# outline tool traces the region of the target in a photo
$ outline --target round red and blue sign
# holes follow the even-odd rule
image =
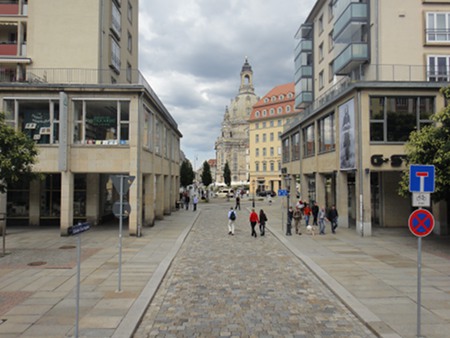
[[[418,209],[413,211],[410,216],[408,222],[409,228],[412,233],[418,237],[424,237],[430,234],[434,227],[434,218],[432,214],[428,210],[424,209]]]

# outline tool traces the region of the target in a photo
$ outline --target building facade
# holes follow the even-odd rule
[[[226,108],[221,128],[221,134],[217,139],[215,145],[217,165],[217,170],[215,179],[216,183],[224,183],[223,170],[226,163],[230,166],[232,185],[239,185],[248,184],[249,176],[249,136],[248,121],[253,106],[259,99],[255,93],[253,82],[253,71],[247,59],[246,59],[241,71],[240,76],[241,81],[238,94],[231,102],[230,106]]]
[[[425,0],[405,3],[399,0],[383,1],[318,0],[296,34],[298,41],[295,56],[296,107],[306,110],[297,124],[286,129],[282,135],[283,168],[289,176],[299,179],[304,199],[317,201],[322,206],[330,207],[336,203],[340,216],[340,226],[354,227],[360,235],[371,235],[373,227],[406,227],[412,208],[410,199],[399,197],[398,184],[402,171],[407,169],[404,159],[404,145],[411,132],[431,123],[430,115],[444,109],[445,103],[439,89],[449,84],[449,54],[450,38],[449,31],[450,5],[449,1],[433,1]],[[448,234],[447,210],[443,203],[431,205],[436,222],[435,233]],[[291,141],[298,137],[300,141],[299,159],[295,159],[291,154],[295,146]]]
[[[129,213],[127,219],[130,235],[139,235],[142,226],[150,225],[175,209],[179,188],[180,146],[181,134],[175,121],[137,68],[138,54],[138,0],[97,1],[93,0],[69,1],[49,0],[31,1],[18,0],[0,4],[0,26],[9,30],[1,30],[0,38],[4,43],[0,49],[0,107],[6,114],[6,121],[10,126],[34,139],[39,147],[39,155],[35,170],[43,175],[43,180],[9,187],[7,193],[0,196],[0,213],[5,214],[8,227],[18,224],[33,225],[60,225],[61,235],[67,235],[70,225],[82,221],[88,221],[94,225],[110,221],[117,222],[117,204],[120,192],[113,179],[125,175],[124,207]]]
[[[294,82],[274,87],[254,105],[249,120],[249,127],[250,187],[250,193],[257,193],[260,191],[269,190],[276,191],[282,188],[281,165],[281,150],[280,135],[282,134],[284,126],[295,120],[299,113],[295,108],[295,91]]]

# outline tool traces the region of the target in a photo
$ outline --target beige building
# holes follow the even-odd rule
[[[226,108],[221,129],[221,134],[217,139],[215,145],[217,165],[216,177],[215,179],[216,183],[224,183],[223,173],[224,167],[227,162],[230,168],[232,185],[240,185],[247,184],[249,179],[249,138],[248,121],[253,106],[259,99],[255,93],[253,83],[253,71],[247,59],[246,59],[241,71],[240,76],[241,81],[238,94],[231,102],[230,106]]]
[[[20,224],[41,225],[60,225],[62,235],[67,234],[69,227],[76,222],[88,221],[95,225],[104,222],[117,222],[119,191],[112,178],[119,176],[134,177],[132,185],[125,183],[125,209],[130,211],[127,221],[130,235],[138,235],[142,227],[150,225],[175,209],[179,191],[180,133],[175,121],[137,69],[138,41],[138,0],[81,1],[55,0],[25,1],[19,0],[0,4],[0,39],[0,70],[0,105],[5,113],[7,123],[35,140],[40,151],[35,170],[43,174],[44,180],[8,187],[8,193],[0,196],[0,213],[5,213],[8,226]]]
[[[280,135],[282,134],[284,126],[292,121],[298,114],[298,110],[295,109],[295,92],[294,83],[289,83],[275,87],[259,100],[253,107],[249,120],[249,125],[250,189],[250,193],[258,193],[259,191],[270,190],[277,192],[277,190],[282,188],[281,181],[281,150]]]
[[[298,124],[286,129],[282,135],[283,168],[289,175],[301,181],[302,196],[308,200],[317,200],[322,207],[336,204],[340,215],[340,226],[354,227],[360,235],[371,235],[373,227],[406,227],[413,208],[411,199],[401,198],[397,192],[401,172],[407,168],[404,159],[404,145],[411,132],[431,123],[430,115],[443,109],[445,102],[438,89],[449,84],[450,45],[450,3],[446,1],[406,1],[398,0],[382,1],[318,0],[297,33],[298,43],[295,56],[296,107],[306,109]],[[434,204],[431,209],[436,220],[435,233],[448,234],[447,211],[443,204]],[[300,140],[299,153],[295,151],[297,138]]]

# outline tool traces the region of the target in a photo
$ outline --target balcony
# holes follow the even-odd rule
[[[19,13],[19,6],[17,2],[18,1],[11,1],[11,3],[0,3],[0,15],[18,15]]]
[[[18,48],[16,43],[4,42],[0,42],[0,56],[16,56],[17,54]]]
[[[308,52],[312,53],[313,47],[313,45],[312,40],[300,40],[295,49],[295,55],[297,56],[301,54],[301,53]]]
[[[340,55],[337,56],[334,61],[334,70],[336,75],[347,75],[354,69],[365,62],[369,61],[368,48],[367,43],[360,42],[358,43],[352,43],[347,46]]]
[[[343,42],[347,42],[352,41],[352,37],[360,31],[362,25],[368,23],[368,15],[367,4],[363,3],[351,3],[344,11],[340,17],[339,17],[334,25],[333,39],[336,43]]]

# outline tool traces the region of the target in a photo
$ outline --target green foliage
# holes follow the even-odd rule
[[[204,161],[203,166],[203,168],[201,178],[202,182],[205,187],[207,187],[211,184],[213,180],[212,179],[211,171],[209,163],[206,161]]]
[[[448,104],[443,110],[432,115],[431,118],[436,124],[424,127],[419,131],[415,131],[410,134],[409,140],[405,146],[405,150],[408,164],[414,164],[435,165],[435,192],[431,194],[433,201],[449,200],[450,194],[450,134],[450,107]],[[409,196],[409,168],[403,172],[399,191],[402,196]],[[441,93],[447,101],[450,101],[450,87],[440,89]]]
[[[5,117],[4,113],[0,113],[0,192],[3,193],[6,191],[7,187],[19,183],[17,182],[25,183],[39,177],[39,174],[32,171],[33,166],[37,160],[38,150],[35,142],[24,134],[16,131],[5,123]]]
[[[195,174],[193,170],[192,166],[189,160],[185,159],[182,163],[180,169],[180,182],[181,186],[186,187],[191,184],[192,184],[194,179],[195,179]]]
[[[223,176],[224,178],[224,183],[228,186],[232,185],[231,184],[231,171],[229,167],[228,162],[226,162],[224,168]]]

